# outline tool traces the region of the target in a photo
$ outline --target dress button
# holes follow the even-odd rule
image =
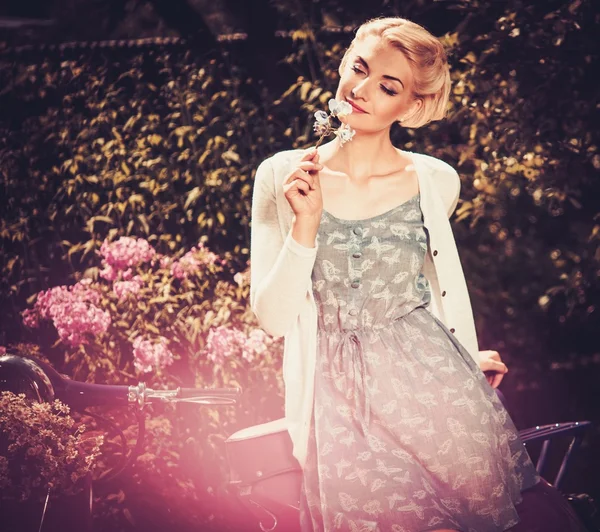
[[[362,255],[362,253],[360,252],[356,252],[351,255],[355,258],[360,258]]]
[[[357,227],[353,229],[353,233],[358,236],[361,236],[362,234],[362,229],[359,227]]]
[[[453,328],[451,328],[450,331],[451,333],[455,333],[455,329]]]
[[[352,282],[351,285],[352,288],[358,288],[360,286],[360,282],[357,280],[356,280]]]
[[[438,252],[439,251],[435,250],[433,252],[433,256],[437,256]]]
[[[441,295],[442,295],[443,298],[446,294],[446,291],[442,291]]]
[[[349,311],[349,315],[354,316],[356,316],[358,314],[358,310],[356,309],[352,309]]]

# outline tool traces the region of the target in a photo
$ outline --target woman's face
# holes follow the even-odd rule
[[[423,102],[413,99],[413,75],[406,56],[399,50],[386,43],[376,36],[369,36],[355,43],[347,58],[344,68],[340,70],[340,80],[335,99],[348,101],[353,107],[353,112],[342,120],[358,131],[372,132],[389,128],[393,122],[403,118],[417,109]]]

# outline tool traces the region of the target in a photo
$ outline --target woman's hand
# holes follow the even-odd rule
[[[497,388],[501,382],[504,376],[508,371],[507,366],[503,363],[499,354],[497,351],[489,350],[482,351],[479,351],[480,359],[479,366],[485,374],[487,381],[493,388]]]
[[[320,220],[323,207],[322,195],[320,186],[319,171],[324,168],[319,162],[319,155],[317,149],[311,149],[305,153],[299,163],[285,178],[283,184],[284,193],[297,219],[306,217],[315,220]]]

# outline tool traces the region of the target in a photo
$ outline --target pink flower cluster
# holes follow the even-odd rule
[[[252,362],[256,356],[262,355],[268,348],[268,347],[272,342],[271,338],[261,329],[255,329],[250,332],[247,338],[244,351],[242,355],[248,362]]]
[[[33,328],[38,327],[40,319],[52,320],[62,342],[72,346],[77,346],[87,342],[85,335],[90,334],[96,335],[107,331],[111,321],[110,314],[97,307],[100,300],[100,294],[89,288],[91,282],[88,278],[70,287],[64,286],[55,287],[39,293],[33,309],[26,310],[23,314],[23,321],[26,326]]]
[[[181,259],[174,261],[171,265],[171,273],[175,278],[182,279],[186,278],[190,275],[200,270],[203,265],[215,264],[219,263],[225,265],[225,261],[216,254],[208,250],[201,241],[196,248],[194,245]]]
[[[272,341],[261,329],[255,329],[248,336],[238,329],[220,326],[214,329],[211,329],[208,335],[206,348],[208,360],[215,364],[220,365],[228,358],[236,355],[240,353],[243,359],[250,363],[254,361],[256,357],[265,352]]]
[[[130,279],[132,280],[114,281],[113,286],[113,290],[119,299],[120,300],[125,299],[129,294],[134,295],[138,293],[142,287],[144,283],[142,279],[139,275],[137,275]]]
[[[197,256],[197,248],[193,248],[185,254],[182,258],[173,262],[170,271],[173,276],[178,279],[183,279],[200,270],[202,263]]]
[[[148,262],[154,257],[156,253],[154,249],[144,238],[122,237],[111,243],[104,241],[100,250],[100,254],[103,258],[102,263],[103,269],[100,273],[101,277],[107,280],[112,281],[118,278],[120,271],[125,281],[132,275],[131,268],[140,264]]]
[[[173,355],[168,348],[168,340],[160,335],[157,342],[153,342],[139,335],[133,342],[134,365],[137,370],[141,372],[150,372],[153,368],[157,368],[161,369],[173,364]]]

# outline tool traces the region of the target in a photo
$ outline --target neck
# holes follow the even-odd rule
[[[320,162],[332,170],[343,173],[356,180],[364,179],[378,175],[385,175],[397,167],[398,163],[398,152],[391,142],[389,136],[389,129],[373,133],[365,133],[357,131],[351,141],[347,142],[341,147],[338,137],[319,148],[321,158]]]

